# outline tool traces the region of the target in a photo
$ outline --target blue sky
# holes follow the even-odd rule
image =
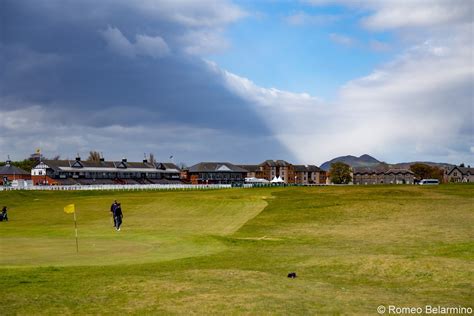
[[[215,61],[224,68],[243,77],[250,78],[258,85],[298,92],[307,92],[329,100],[333,99],[340,86],[352,79],[363,76],[380,64],[389,60],[399,52],[396,41],[390,32],[372,32],[362,28],[359,24],[360,18],[367,14],[363,11],[357,12],[339,5],[312,7],[296,2],[283,1],[279,2],[262,1],[258,2],[243,1],[242,5],[251,14],[240,22],[232,25],[225,32],[231,43],[231,48],[219,54],[211,55],[207,57]],[[318,18],[322,21],[291,22],[290,16],[299,16],[303,17]],[[378,41],[387,44],[387,50],[375,50],[370,47],[371,41]],[[351,38],[352,43],[342,44],[331,40],[331,35]]]
[[[267,159],[284,159],[295,163],[320,164],[337,156],[370,154],[381,160],[395,162],[419,160],[474,164],[473,63],[473,2],[438,0],[381,1],[369,0],[240,1],[220,0],[124,0],[80,1],[67,0],[21,1],[5,0],[0,2],[0,159],[22,159],[40,147],[46,156],[74,157],[78,153],[84,156],[91,150],[102,151],[107,159],[141,160],[144,153],[154,153],[159,160],[165,161],[173,154],[175,162],[228,161],[239,163],[258,163]]]

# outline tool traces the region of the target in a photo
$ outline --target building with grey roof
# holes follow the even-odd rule
[[[3,166],[0,166],[0,185],[4,185],[9,183],[15,180],[29,180],[31,179],[31,175],[27,172],[24,170],[13,165],[11,161],[8,159]]]
[[[171,163],[162,163],[148,162],[146,159],[141,162],[129,162],[125,158],[120,161],[106,161],[101,158],[100,161],[83,161],[78,157],[74,160],[44,160],[38,163],[31,171],[31,177],[35,185],[57,185],[62,184],[66,185],[73,184],[89,185],[94,184],[143,184],[166,183],[174,183],[179,182],[180,176],[180,171],[178,167]]]
[[[235,165],[228,162],[202,162],[189,167],[187,174],[187,180],[193,184],[234,184],[239,185],[244,183],[247,174],[247,170],[241,167]]]
[[[474,182],[474,169],[469,166],[466,167],[462,166],[454,166],[454,167],[450,169],[445,172],[445,178],[447,182]]]
[[[405,169],[388,169],[388,170],[372,168],[353,168],[353,183],[366,185],[371,184],[414,184],[414,174],[411,170]]]

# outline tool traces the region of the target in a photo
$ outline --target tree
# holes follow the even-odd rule
[[[441,182],[443,179],[444,171],[440,168],[435,166],[431,166],[423,163],[416,163],[410,166],[410,170],[415,174],[415,178],[419,180],[424,179],[437,179]]]
[[[351,168],[349,165],[342,162],[331,163],[330,171],[329,171],[331,182],[335,184],[347,184],[351,182],[352,180],[351,172]]]
[[[439,183],[443,182],[444,178],[444,170],[436,166],[434,166],[432,167],[431,178],[433,179],[437,179],[441,182]]]
[[[419,179],[419,180],[423,179],[427,179],[431,178],[431,173],[432,171],[431,166],[421,163],[415,163],[410,166],[410,170],[415,174],[415,178]]]
[[[90,151],[89,156],[86,161],[95,162],[99,162],[101,158],[101,154],[99,152],[95,151]]]
[[[149,153],[149,155],[148,162],[152,164],[157,162],[156,161],[153,153]]]

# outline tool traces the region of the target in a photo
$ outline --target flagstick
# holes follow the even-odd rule
[[[75,230],[76,246],[76,253],[78,253],[78,235],[77,224],[76,217],[76,213],[74,210],[74,216]]]

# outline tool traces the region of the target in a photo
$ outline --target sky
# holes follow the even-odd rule
[[[228,161],[236,163],[259,163],[267,159],[283,159],[295,163],[319,165],[337,156],[369,154],[385,162],[428,161],[474,164],[474,2],[467,0],[385,0],[228,1],[222,0],[103,0],[99,1],[45,0],[0,0],[0,160],[26,158],[38,147],[46,157],[74,158],[78,153],[85,158],[90,150],[102,152],[106,160],[141,160],[145,154],[153,153],[159,161],[194,163],[201,161]]]

